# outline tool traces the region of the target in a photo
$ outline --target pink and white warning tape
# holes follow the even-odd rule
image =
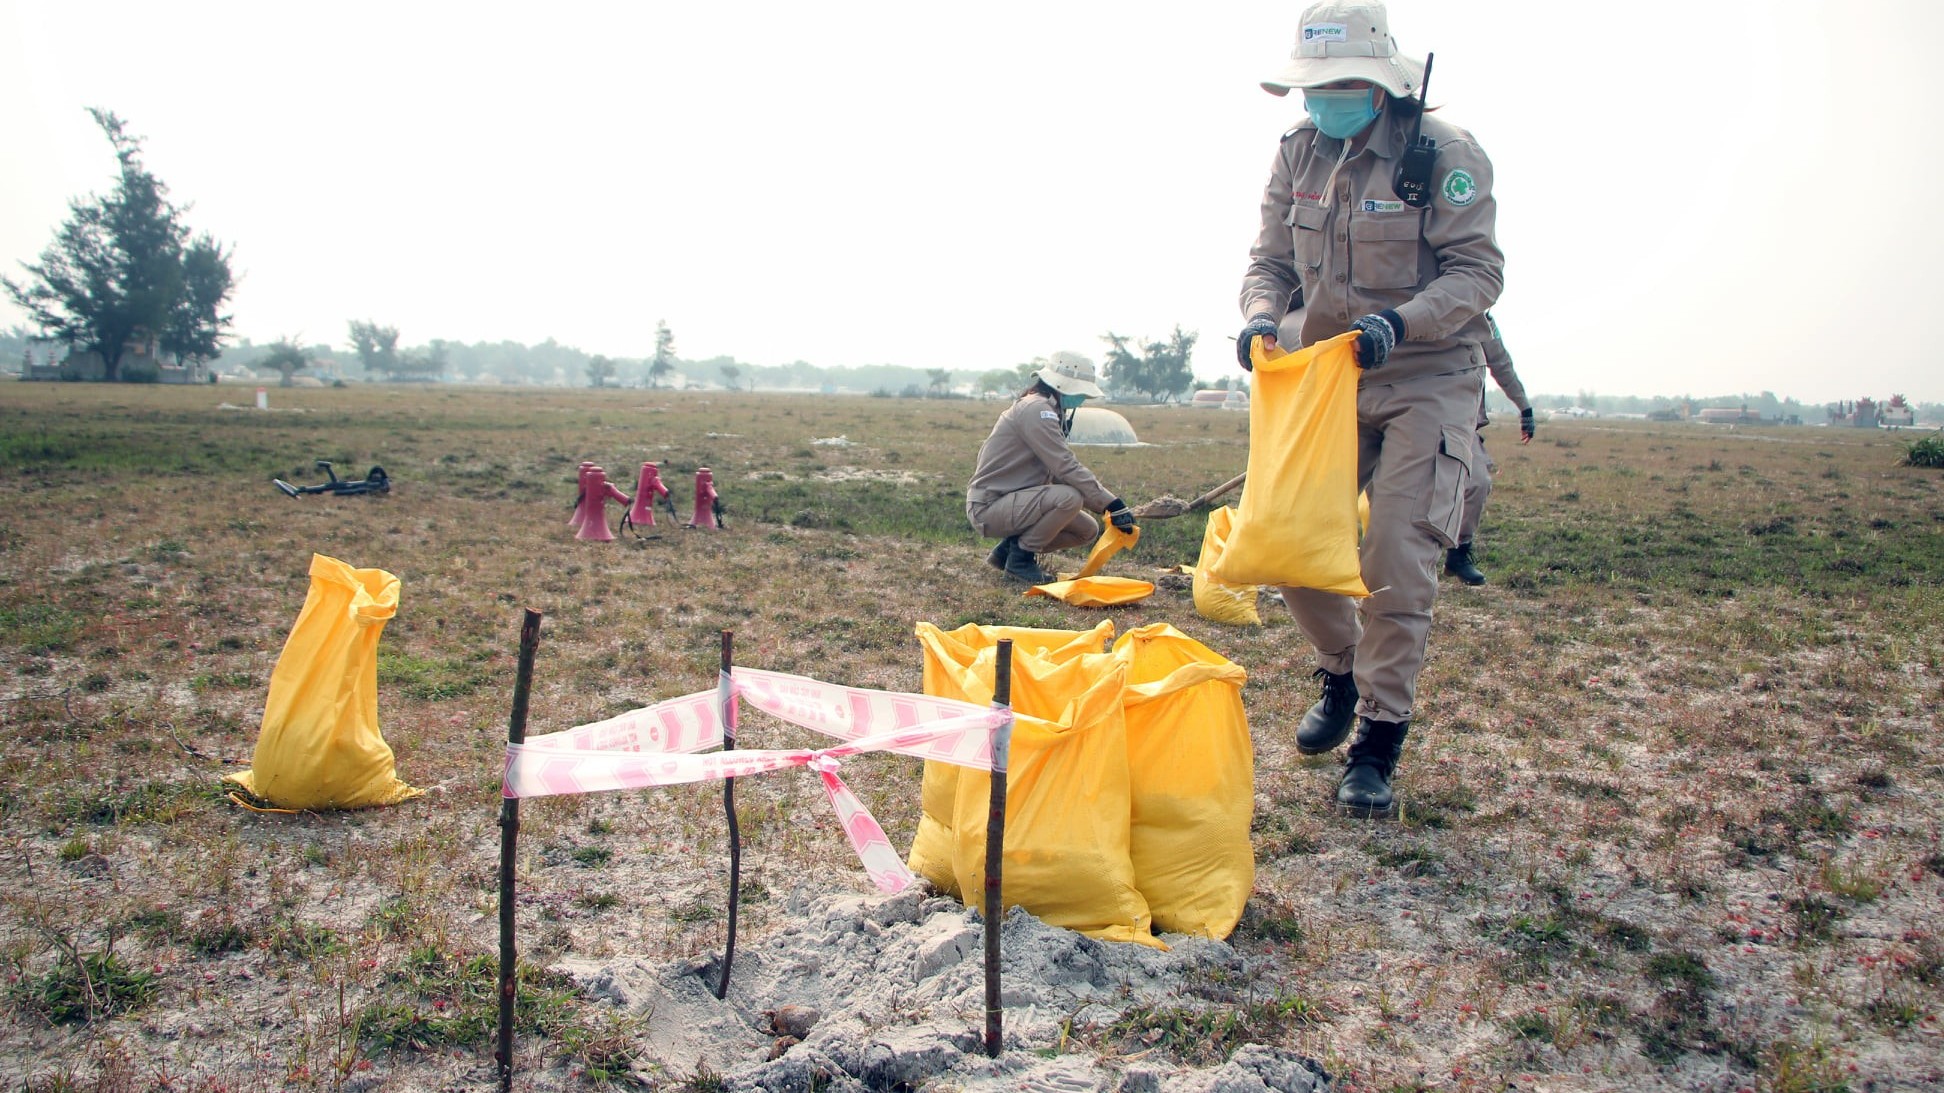
[[[503,797],[519,798],[651,787],[748,776],[791,767],[807,767],[817,772],[847,835],[875,886],[890,893],[902,890],[915,880],[875,819],[836,774],[843,759],[880,750],[990,771],[994,731],[1011,726],[1011,710],[922,695],[839,686],[795,675],[735,667],[717,690],[681,696],[608,719],[508,745]],[[722,744],[724,717],[737,718],[735,702],[723,700],[724,692],[784,721],[846,741],[827,749],[737,750],[703,755],[694,753]]]

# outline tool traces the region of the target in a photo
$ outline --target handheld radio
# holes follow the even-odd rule
[[[1428,53],[1423,77],[1418,96],[1419,109],[1414,123],[1411,139],[1400,160],[1393,179],[1393,190],[1406,205],[1421,209],[1427,207],[1431,200],[1431,181],[1436,159],[1436,140],[1422,136],[1422,121],[1435,54]]]

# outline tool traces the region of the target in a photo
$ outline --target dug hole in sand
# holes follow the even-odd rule
[[[707,1070],[720,1075],[724,1089],[776,1093],[816,1090],[1106,1091],[1133,1093],[1327,1093],[1333,1084],[1319,1064],[1287,1050],[1246,1044],[1220,1066],[1200,1069],[1150,1058],[1139,1044],[1127,1055],[1100,1058],[1071,1038],[1078,1029],[1102,1029],[1137,1007],[1223,1010],[1250,1002],[1250,968],[1228,943],[1169,934],[1170,951],[1095,940],[1013,909],[1002,925],[1005,1052],[996,1060],[984,1055],[983,933],[978,915],[953,899],[936,896],[921,884],[896,895],[806,897],[800,890],[789,901],[791,925],[737,950],[726,999],[714,998],[720,957],[659,964],[636,958],[564,960],[554,965],[594,997],[647,1020],[643,1055],[659,1064],[662,1076],[680,1079]]]

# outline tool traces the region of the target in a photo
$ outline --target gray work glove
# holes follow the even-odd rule
[[[1264,313],[1251,318],[1237,339],[1237,351],[1238,361],[1243,370],[1252,371],[1251,349],[1254,339],[1259,336],[1265,336],[1273,341],[1277,337],[1278,322]]]
[[[1528,407],[1520,410],[1520,426],[1521,444],[1527,444],[1532,440],[1535,434],[1535,423],[1534,412],[1532,408]]]
[[[1386,362],[1396,342],[1405,340],[1404,322],[1394,309],[1386,309],[1381,312],[1360,317],[1351,324],[1351,328],[1359,333],[1355,345],[1358,364],[1365,369],[1378,368]]]
[[[1127,533],[1133,531],[1136,525],[1135,517],[1120,498],[1114,498],[1107,507],[1107,512],[1110,522],[1115,529],[1123,533]]]

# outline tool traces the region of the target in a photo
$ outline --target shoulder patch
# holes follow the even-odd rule
[[[1463,207],[1471,204],[1477,199],[1479,192],[1473,176],[1466,170],[1459,168],[1447,172],[1440,188],[1441,196],[1450,204],[1457,207]]]
[[[1039,416],[1043,419],[1051,419],[1057,421],[1061,418],[1057,412],[1050,410],[1041,410]]]

